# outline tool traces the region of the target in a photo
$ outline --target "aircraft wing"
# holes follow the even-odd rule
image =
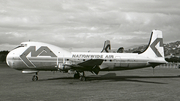
[[[91,71],[93,73],[98,74],[100,69],[99,66],[100,65],[102,64],[103,60],[101,59],[91,59],[86,61],[76,64],[78,65],[71,65],[71,68],[78,71]]]
[[[91,59],[89,60],[88,60],[84,62],[78,64],[78,65],[86,67],[92,67],[96,65],[101,65],[103,61],[102,59]]]

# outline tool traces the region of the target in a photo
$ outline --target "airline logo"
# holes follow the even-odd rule
[[[28,54],[31,53],[31,57],[45,56],[56,57],[58,57],[46,46],[41,46],[36,52],[36,47],[35,46],[31,46],[23,52],[20,56],[21,60],[25,63],[26,66],[30,67],[34,66],[32,67],[36,67],[27,57]]]
[[[151,48],[157,56],[158,57],[163,57],[159,51],[156,47],[157,44],[160,43],[160,47],[163,47],[163,39],[161,38],[157,38],[150,46]]]

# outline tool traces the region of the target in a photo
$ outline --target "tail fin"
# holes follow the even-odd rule
[[[158,30],[153,30],[151,34],[151,37],[149,43],[147,47],[143,53],[140,53],[144,56],[146,56],[150,58],[163,58],[164,60],[164,53],[163,40],[162,31]]]
[[[111,49],[110,41],[108,40],[107,39],[104,43],[104,46],[102,51],[101,52],[101,53],[105,51],[106,52],[108,53]]]

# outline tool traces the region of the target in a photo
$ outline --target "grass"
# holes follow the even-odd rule
[[[157,101],[161,100],[166,101],[180,101],[180,79],[179,75],[180,73],[179,69],[169,68],[156,68],[153,75],[152,68],[148,68],[144,69],[128,71],[102,72],[96,76],[88,72],[86,73],[87,77],[87,81],[85,82],[72,78],[73,76],[72,74],[68,74],[57,72],[56,73],[50,72],[39,72],[39,81],[34,81],[36,82],[31,81],[33,74],[23,74],[19,71],[14,70],[8,67],[4,64],[0,64],[0,100],[3,101],[57,101],[55,100],[64,101],[133,101]]]

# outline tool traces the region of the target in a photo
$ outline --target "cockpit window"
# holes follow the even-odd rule
[[[21,44],[21,46],[26,47],[28,45],[26,44]]]
[[[16,49],[22,47],[26,47],[28,45],[26,44],[22,44],[13,49]]]

